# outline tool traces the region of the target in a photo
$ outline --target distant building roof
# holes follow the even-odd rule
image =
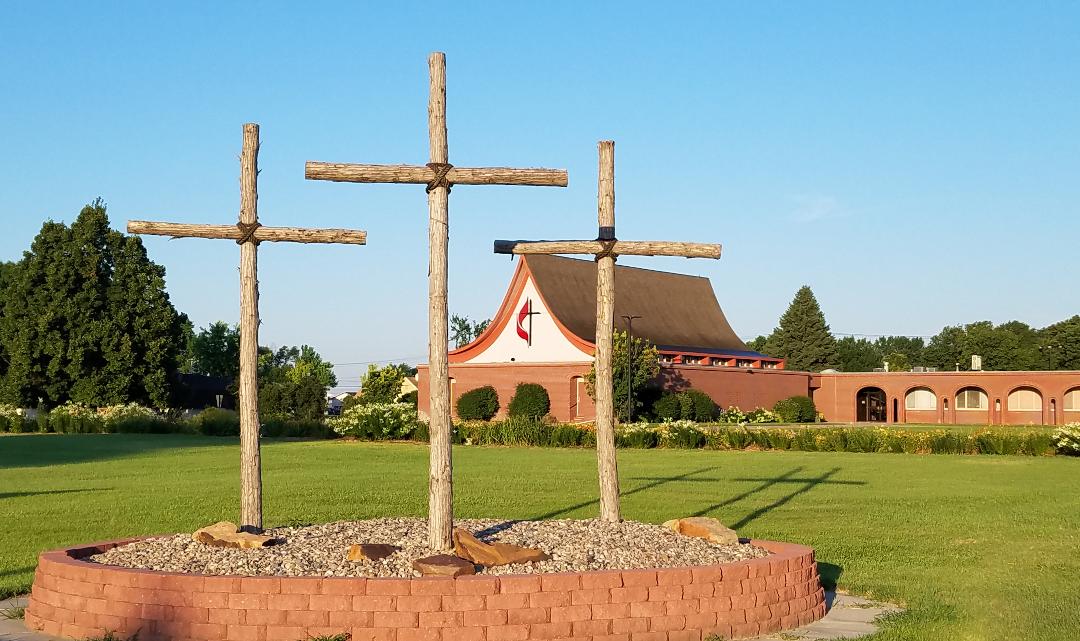
[[[633,335],[646,338],[660,349],[722,353],[738,356],[762,356],[748,348],[732,329],[717,300],[709,279],[701,277],[617,265],[615,275],[615,328],[626,330],[626,322],[621,315],[637,315],[632,324]],[[594,261],[543,255],[531,255],[524,258],[536,285],[552,313],[569,331],[586,341],[595,342],[596,307],[596,267]]]

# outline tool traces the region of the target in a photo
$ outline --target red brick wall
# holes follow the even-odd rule
[[[663,569],[458,578],[374,579],[299,577],[224,577],[176,574],[102,566],[77,559],[124,543],[119,541],[41,554],[26,615],[27,626],[47,634],[82,639],[111,631],[126,637],[137,632],[141,641],[301,641],[312,636],[350,632],[355,641],[489,641],[568,638],[613,641],[699,641],[712,634],[739,639],[791,628],[822,618],[826,608],[812,548],[798,545],[754,540],[773,553],[769,557],[722,565]]]
[[[1080,412],[1063,412],[1064,395],[1068,391],[1080,387],[1080,372],[1070,371],[1051,372],[942,372],[838,373],[813,375],[816,382],[813,397],[818,408],[830,422],[851,422],[856,420],[856,396],[864,387],[878,387],[887,394],[888,422],[962,424],[997,424],[1012,425],[1035,424],[1060,424],[1080,419]],[[1008,411],[1008,394],[1020,388],[1032,388],[1042,396],[1042,411]],[[933,411],[910,411],[905,409],[905,398],[908,391],[921,387],[930,388],[937,398],[937,409]],[[957,410],[955,401],[957,393],[968,386],[981,389],[987,394],[988,410]]]
[[[676,365],[662,368],[660,377],[666,389],[682,389],[688,387],[704,391],[722,408],[734,406],[747,412],[759,407],[772,408],[777,401],[793,396],[810,394],[810,373],[779,370],[683,365]]]
[[[452,389],[452,408],[458,396],[471,389],[485,385],[494,385],[499,395],[502,417],[519,381],[537,383],[547,388],[551,401],[551,414],[560,421],[591,420],[595,417],[594,403],[583,388],[579,394],[574,390],[574,378],[589,373],[592,364],[464,364],[450,364],[450,375],[454,382]],[[673,365],[662,367],[658,380],[667,389],[683,389],[691,387],[705,391],[723,408],[735,406],[748,410],[758,407],[770,408],[779,400],[796,395],[807,395],[809,391],[810,373],[742,368],[686,365]],[[428,406],[427,367],[422,365],[419,369],[419,384],[418,407],[426,414]],[[578,395],[581,399],[580,408],[577,404]]]

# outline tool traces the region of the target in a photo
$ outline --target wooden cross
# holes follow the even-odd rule
[[[670,256],[720,258],[721,246],[716,244],[657,241],[624,241],[615,239],[614,141],[600,141],[599,146],[598,209],[599,234],[597,240],[533,241],[494,241],[494,252],[501,254],[592,254],[597,261],[597,309],[595,339],[595,395],[598,468],[600,484],[601,519],[608,521],[620,521],[619,490],[614,432],[614,410],[612,360],[613,352],[613,324],[615,289],[615,260],[618,255]]]
[[[262,511],[261,458],[259,437],[258,388],[257,374],[259,314],[258,309],[257,244],[262,241],[309,243],[336,243],[366,245],[366,232],[357,230],[280,227],[264,227],[259,224],[257,216],[257,186],[259,138],[259,124],[248,123],[243,125],[243,143],[241,156],[240,199],[239,222],[235,225],[209,225],[140,221],[128,221],[128,233],[180,237],[236,240],[240,247],[240,347],[239,390],[241,450],[241,528],[247,531],[261,531],[263,526]]]
[[[451,532],[453,526],[450,393],[448,365],[447,258],[448,230],[448,196],[452,185],[503,185],[566,186],[568,181],[566,170],[498,168],[462,168],[449,165],[447,143],[445,53],[433,52],[428,59],[430,77],[428,115],[430,162],[425,166],[354,164],[311,162],[306,163],[305,178],[341,182],[427,184],[429,212],[429,389],[430,407],[429,524],[429,547],[438,552],[452,548]]]

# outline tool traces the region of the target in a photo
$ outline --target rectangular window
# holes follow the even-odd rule
[[[1017,390],[1011,393],[1008,398],[1008,409],[1011,411],[1037,411],[1042,409],[1041,396],[1034,390],[1024,389],[1026,390]]]
[[[985,393],[980,390],[974,389],[962,390],[957,396],[956,405],[956,410],[983,410],[987,409],[987,398]]]

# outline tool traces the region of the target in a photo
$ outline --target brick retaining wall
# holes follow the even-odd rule
[[[722,565],[663,569],[448,578],[393,579],[211,576],[127,569],[90,563],[79,559],[130,541],[115,541],[41,553],[25,619],[29,627],[52,635],[83,639],[111,631],[126,637],[138,632],[140,641],[301,641],[313,636],[351,632],[354,641],[504,641],[572,638],[599,641],[700,641],[713,634],[726,638],[742,638],[796,627],[823,617],[826,608],[812,548],[799,545],[764,541],[752,542],[773,552],[769,557]]]

